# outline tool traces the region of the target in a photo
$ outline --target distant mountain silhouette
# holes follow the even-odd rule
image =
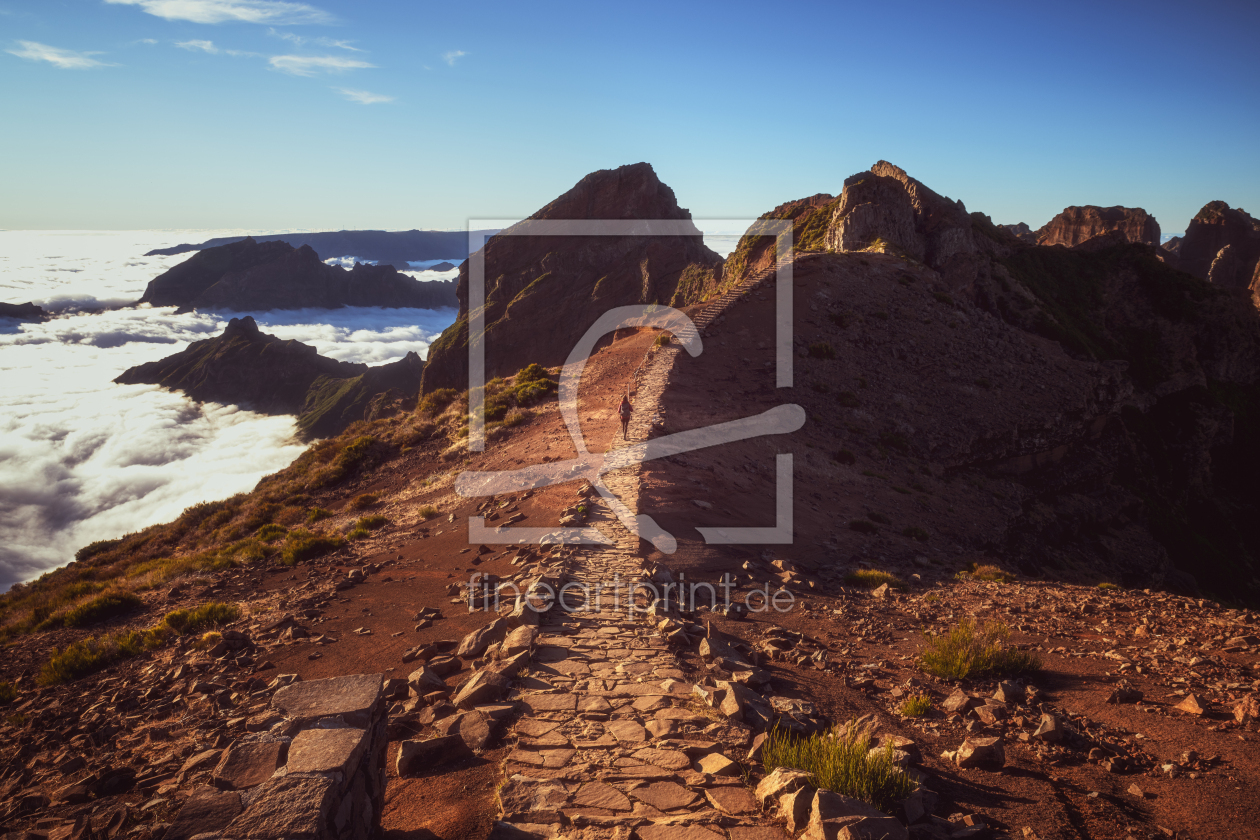
[[[432,309],[457,306],[454,281],[420,281],[389,266],[356,263],[352,270],[324,263],[308,244],[295,248],[281,241],[259,243],[249,238],[203,250],[150,281],[140,302],[160,306],[177,305],[182,310],[259,310],[311,308],[335,308],[347,306],[411,307]]]
[[[380,264],[389,264],[400,269],[408,269],[408,262],[440,259],[459,261],[468,257],[469,234],[465,231],[427,231],[415,230],[394,232],[374,230],[343,231],[256,236],[252,238],[259,243],[282,241],[296,248],[307,245],[325,257],[353,256],[362,261],[374,261]],[[146,256],[171,255],[201,250],[241,241],[245,236],[214,238],[198,244],[183,244],[169,248],[151,250]],[[485,237],[493,235],[497,230],[474,231],[479,248]]]

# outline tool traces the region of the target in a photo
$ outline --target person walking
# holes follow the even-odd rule
[[[618,410],[618,413],[621,423],[623,435],[623,439],[628,439],[628,427],[632,414],[633,409],[628,394],[623,394]]]

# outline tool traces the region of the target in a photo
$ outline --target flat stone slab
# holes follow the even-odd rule
[[[323,777],[285,777],[268,783],[246,809],[223,830],[223,836],[235,840],[273,840],[278,837],[295,838],[320,838],[329,821],[335,785],[331,780]]]
[[[611,785],[601,782],[588,782],[579,790],[573,801],[574,807],[605,809],[609,811],[628,811],[632,809],[631,800],[621,791]]]
[[[327,679],[297,682],[278,689],[271,701],[273,707],[298,722],[308,722],[326,718],[341,717],[348,725],[363,728],[368,727],[381,699],[384,676],[376,674],[342,676]]]
[[[311,772],[315,773],[334,772],[350,773],[355,770],[367,746],[367,731],[362,729],[345,728],[341,729],[309,729],[299,732],[292,742],[286,767],[288,773]]]
[[[213,774],[213,782],[215,787],[226,790],[241,790],[259,785],[271,778],[277,768],[284,764],[285,745],[281,742],[253,743],[242,743],[238,742],[225,750]]]
[[[518,734],[528,737],[541,737],[552,731],[560,726],[560,722],[535,719],[522,719],[516,724],[515,729]]]
[[[723,813],[733,815],[742,815],[755,813],[760,810],[751,791],[744,787],[727,786],[713,788],[706,790],[705,795],[712,806]]]
[[[641,840],[726,840],[722,834],[712,829],[696,825],[647,825],[637,828],[637,834]]]
[[[642,696],[634,700],[632,704],[633,708],[641,712],[648,712],[666,708],[671,705],[671,701],[669,697],[658,694]]]
[[[638,761],[655,765],[671,771],[683,770],[691,767],[691,759],[682,752],[648,747],[637,751],[633,754],[633,758]]]
[[[736,826],[728,829],[730,836],[730,840],[789,840],[787,836],[782,829],[776,826]]]
[[[598,696],[588,696],[580,699],[577,705],[577,711],[582,712],[611,712],[613,708],[611,704],[605,698]]]
[[[184,804],[163,836],[172,840],[188,840],[195,835],[219,831],[226,827],[242,810],[240,794],[234,791],[221,792],[208,788],[202,788],[191,796]]]
[[[645,741],[647,737],[644,727],[634,720],[616,720],[606,724],[605,732],[621,742],[636,743]]]
[[[675,782],[665,781],[660,781],[632,790],[631,795],[643,802],[662,811],[667,811],[689,807],[696,802],[699,797],[695,792]]]
[[[527,713],[549,712],[556,711],[576,711],[577,696],[573,694],[557,693],[555,694],[547,694],[527,695],[520,697],[519,701]]]
[[[535,750],[515,749],[508,756],[506,760],[539,767],[558,768],[565,766],[577,752],[573,749],[551,749]]]

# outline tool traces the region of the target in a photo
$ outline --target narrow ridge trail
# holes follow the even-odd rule
[[[644,840],[784,840],[783,829],[768,823],[744,779],[740,763],[751,739],[747,727],[732,724],[692,698],[692,684],[665,640],[644,617],[645,602],[634,603],[625,595],[628,584],[645,579],[639,539],[603,504],[594,504],[588,521],[615,542],[610,547],[580,549],[572,558],[570,579],[585,586],[586,598],[572,611],[553,610],[544,616],[530,674],[521,681],[517,700],[523,712],[510,737],[516,744],[505,759],[496,837],[575,837],[626,840],[633,832]],[[637,398],[628,440],[614,439],[613,450],[648,439],[662,423],[659,404],[680,346],[668,344],[653,351],[635,374]],[[639,466],[633,465],[607,474],[604,482],[633,516],[638,515]],[[707,326],[746,291],[774,273],[761,272],[708,304],[696,318],[697,326]]]

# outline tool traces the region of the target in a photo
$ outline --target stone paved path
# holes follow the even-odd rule
[[[518,700],[524,711],[514,730],[515,745],[505,760],[501,819],[495,834],[503,837],[531,835],[592,838],[629,838],[632,832],[644,840],[783,840],[785,834],[763,817],[741,773],[751,734],[746,726],[731,723],[692,698],[691,687],[676,658],[650,621],[631,615],[624,591],[615,597],[608,590],[616,580],[624,584],[644,578],[638,538],[620,524],[606,504],[597,503],[589,523],[617,541],[613,547],[580,551],[571,562],[571,579],[587,584],[591,593],[602,583],[598,604],[593,596],[579,610],[565,614],[555,609],[544,618],[530,674],[521,680]],[[680,346],[668,345],[655,352],[638,374],[636,407],[628,441],[616,440],[616,448],[645,440],[659,421],[659,401]],[[604,481],[632,513],[638,513],[639,470],[632,466],[607,475]],[[717,304],[723,308],[738,296],[727,294]]]

